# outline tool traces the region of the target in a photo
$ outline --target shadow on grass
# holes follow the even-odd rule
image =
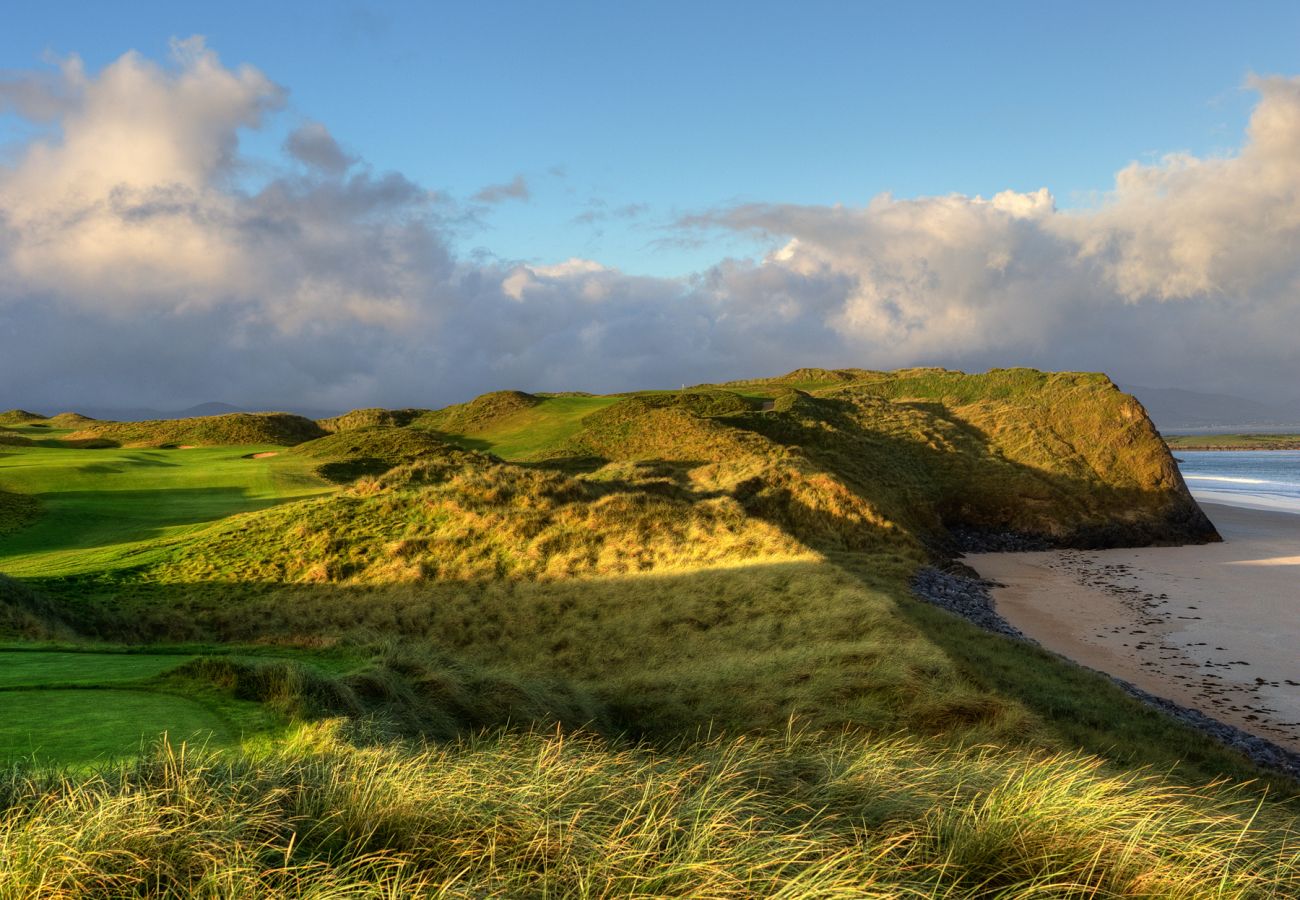
[[[159,538],[168,528],[212,522],[236,513],[259,510],[298,498],[252,497],[246,487],[233,487],[168,488],[141,490],[70,491],[49,492],[37,495],[42,503],[42,514],[24,528],[0,538],[0,572],[4,569],[6,559],[35,553],[103,549],[116,545]],[[81,467],[102,474],[119,474],[123,471],[106,466],[102,468]]]
[[[1181,767],[1180,779],[1260,778],[1261,772],[1237,754],[1134,700],[1105,679],[1033,647],[995,636],[915,600],[899,589],[897,572],[872,570],[848,553],[827,561],[788,561],[675,574],[544,582],[470,582],[364,586],[228,582],[153,584],[70,578],[29,582],[70,623],[101,640],[148,641],[280,642],[303,647],[344,642],[375,655],[371,667],[327,684],[284,670],[255,672],[226,661],[189,674],[243,698],[279,704],[288,715],[380,716],[404,734],[443,738],[495,724],[564,723],[660,743],[713,731],[769,731],[792,721],[817,729],[922,734],[953,743],[1023,744],[1086,751],[1123,766]]]

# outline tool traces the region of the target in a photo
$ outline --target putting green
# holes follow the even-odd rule
[[[231,743],[238,737],[221,717],[201,704],[175,695],[120,689],[59,689],[51,690],[0,690],[0,763],[22,758],[65,764],[84,764],[137,753],[141,747],[165,733],[175,743],[186,741],[220,745]]]
[[[74,449],[50,444],[45,446],[6,448],[0,454],[0,489],[37,496],[42,510],[34,523],[0,539],[0,571],[12,576],[44,577],[101,571],[147,562],[163,542],[230,515],[331,491],[331,487],[311,472],[314,461],[284,454],[252,459],[254,453],[283,449],[265,446],[210,447],[181,450],[133,449]]]

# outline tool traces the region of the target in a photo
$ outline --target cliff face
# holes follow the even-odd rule
[[[1214,541],[1220,538],[1188,491],[1173,457],[1143,407],[1101,374],[1049,373],[1018,369],[971,375],[945,372],[895,373],[873,387],[897,403],[925,409],[965,433],[959,458],[936,460],[936,477],[944,486],[939,503],[947,525],[1004,530],[1037,536],[1057,545],[1090,547]]]
[[[696,481],[761,500],[755,507],[770,515],[781,506],[772,494],[786,495],[787,518],[808,520],[813,510],[796,497],[838,498],[823,518],[821,533],[841,531],[845,546],[863,546],[862,528],[901,528],[928,543],[953,535],[1012,534],[1055,546],[1093,547],[1215,541],[1219,537],[1188,491],[1171,454],[1142,406],[1103,375],[1012,369],[976,375],[929,369],[885,373],[860,370],[801,370],[781,378],[727,386],[759,400],[757,409],[706,415],[690,404],[643,409],[634,398],[589,418],[587,427],[570,442],[600,460],[670,460],[689,467]]]

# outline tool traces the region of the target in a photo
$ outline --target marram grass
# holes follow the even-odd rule
[[[941,749],[911,738],[785,736],[701,741],[659,750],[579,734],[494,732],[438,747],[358,746],[334,724],[305,727],[277,745],[221,754],[161,742],[137,760],[87,775],[15,769],[0,777],[0,898],[65,898],[95,896],[476,897],[1064,897],[1237,898],[1292,897],[1300,893],[1300,861],[1294,821],[1259,815],[1257,796],[1215,788],[1184,790],[1150,774],[1111,775],[1092,758],[989,749]]]

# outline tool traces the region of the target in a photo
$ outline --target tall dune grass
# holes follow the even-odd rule
[[[1296,823],[1258,815],[1257,798],[1214,789],[1186,791],[1149,774],[1108,775],[1094,759],[981,749],[941,750],[916,740],[810,739],[795,733],[769,739],[707,740],[662,751],[580,735],[496,732],[438,748],[362,747],[345,741],[336,725],[301,729],[286,743],[224,755],[161,743],[137,761],[88,775],[14,770],[0,780],[0,897],[56,898],[148,894],[165,896],[732,897],[1286,897],[1300,892]]]

